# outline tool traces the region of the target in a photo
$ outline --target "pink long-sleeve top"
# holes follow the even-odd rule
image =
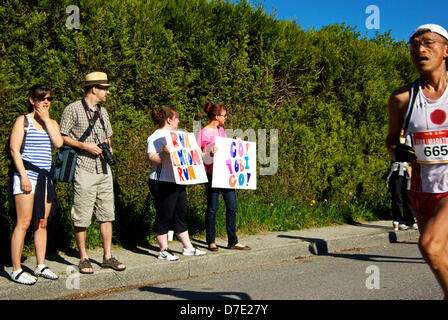
[[[223,127],[219,126],[217,130],[212,130],[204,128],[202,128],[198,134],[197,138],[197,142],[200,147],[203,151],[204,152],[209,152],[211,147],[214,145],[216,137],[218,136],[223,137],[227,137],[225,131]],[[206,161],[206,159],[204,159],[204,165],[205,169],[208,174],[212,174],[213,170],[213,163],[206,163],[211,161]]]

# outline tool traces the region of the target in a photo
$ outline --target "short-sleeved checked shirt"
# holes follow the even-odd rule
[[[79,140],[89,126],[89,122],[81,100],[79,100],[68,105],[64,110],[61,117],[60,126],[60,130],[61,134],[66,135],[76,140]],[[101,107],[101,115],[103,118],[105,127],[105,131],[102,125],[100,119],[97,120],[90,135],[86,138],[85,142],[101,143],[112,136],[112,129],[107,111],[105,108]],[[96,170],[97,173],[103,173],[101,155],[95,156],[83,150],[78,150],[77,165],[78,166],[92,173]],[[94,113],[98,107],[92,108],[89,106],[91,118],[94,118]]]

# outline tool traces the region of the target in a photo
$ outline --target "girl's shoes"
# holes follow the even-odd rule
[[[10,276],[12,281],[22,284],[29,285],[33,285],[37,282],[37,278],[26,272],[21,269],[14,272],[12,272]]]
[[[44,278],[52,280],[56,280],[59,278],[57,274],[56,274],[47,267],[45,265],[42,269],[37,266],[34,272],[35,277],[36,276],[39,276]]]
[[[211,251],[218,251],[219,248],[217,247],[215,243],[212,243],[208,245],[208,250]]]

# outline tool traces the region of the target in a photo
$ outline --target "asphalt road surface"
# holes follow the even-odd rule
[[[233,272],[217,273],[210,275],[160,283],[146,284],[87,295],[84,299],[103,300],[249,300],[397,300],[439,300],[443,298],[442,292],[430,269],[421,256],[415,241],[406,243],[395,243],[382,247],[350,250],[306,258],[294,257],[286,261],[271,263],[267,262],[263,267],[248,267],[247,269]]]

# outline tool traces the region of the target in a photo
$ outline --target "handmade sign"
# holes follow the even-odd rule
[[[221,137],[216,137],[215,144],[218,150],[214,155],[213,166],[213,171],[212,188],[218,188],[243,189],[256,189],[256,142],[240,141],[233,139]]]
[[[170,152],[170,156],[176,183],[184,185],[191,184],[198,184],[208,182],[201,155],[201,150],[198,146],[193,133],[178,131],[167,131],[166,138]]]

